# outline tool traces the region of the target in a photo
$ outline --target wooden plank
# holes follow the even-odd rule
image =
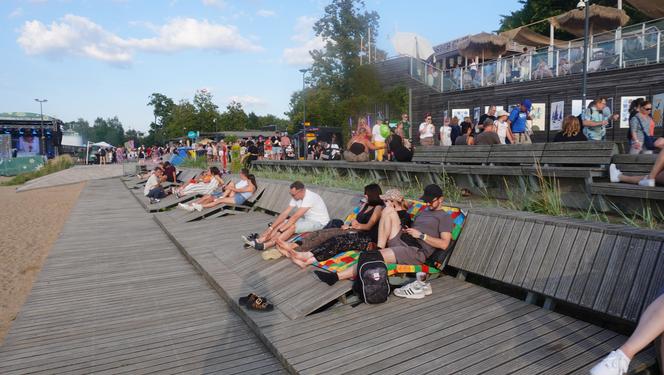
[[[630,291],[632,282],[634,278],[645,244],[645,240],[633,237],[628,241],[619,241],[623,237],[619,237],[614,248],[606,269],[605,274],[599,289],[596,301],[593,306],[595,310],[607,313],[614,316],[621,317],[624,304]],[[609,308],[612,302],[617,303],[619,308]],[[620,298],[622,302],[616,302],[615,297]],[[629,272],[627,275],[623,272]],[[617,310],[617,312],[611,312]]]
[[[589,272],[586,284],[583,289],[582,296],[579,304],[585,307],[591,308],[597,298],[602,281],[606,276],[606,268],[615,247],[624,248],[629,242],[629,237],[621,236],[616,236],[612,234],[605,234],[602,243],[601,243]]]
[[[658,262],[658,257],[664,250],[662,242],[652,240],[648,240],[643,250],[638,268],[640,270],[635,275],[629,295],[624,302],[623,318],[632,321],[637,321],[642,311],[645,307],[646,299],[646,295],[651,288],[650,292],[659,287],[658,285],[650,285],[650,281],[653,277],[653,272]],[[619,302],[609,308],[614,308],[617,313]],[[659,264],[663,263],[659,260]]]
[[[518,238],[511,258],[506,268],[502,279],[501,280],[508,283],[512,283],[518,270],[519,264],[521,261],[532,233],[535,233],[538,237],[541,232],[541,223],[537,228],[534,222],[530,221],[523,222],[523,228]]]
[[[552,239],[554,234],[560,235],[564,230],[564,226],[553,225],[549,224],[544,227],[544,229],[535,249],[530,263],[527,267],[527,271],[524,277],[524,281],[521,285],[524,289],[532,290],[544,258],[549,253],[553,253],[555,257],[560,241],[559,243],[560,238],[557,238],[557,242]]]
[[[552,230],[551,226],[538,222],[536,222],[526,244],[525,243],[524,249],[515,270],[511,283],[517,285],[522,285],[534,254],[537,250],[537,245],[546,232],[545,238],[550,237]]]
[[[512,233],[515,229],[516,220],[513,218],[508,218],[502,230],[499,235],[500,237],[496,244],[495,248],[494,253],[490,262],[485,271],[485,276],[495,279],[497,270],[500,263],[504,257],[510,255],[506,255],[507,251],[506,247],[512,235]]]
[[[605,233],[592,232],[585,246],[579,254],[580,255],[578,263],[574,264],[570,262],[567,263],[574,272],[565,272],[565,277],[571,279],[571,286],[560,289],[567,289],[568,291],[562,299],[578,304],[580,301],[590,272],[593,264],[594,259],[599,247],[605,236]]]
[[[541,283],[536,283],[536,290],[548,296],[555,296],[556,291],[563,277],[564,270],[572,249],[576,243],[581,243],[580,247],[584,246],[587,239],[579,229],[568,225],[566,229],[557,254],[551,265],[550,270],[543,289]]]

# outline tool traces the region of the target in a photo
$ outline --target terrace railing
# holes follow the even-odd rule
[[[416,58],[410,58],[410,74],[412,78],[440,92],[446,92],[558,77],[581,73],[583,69],[583,39],[568,42],[565,48],[551,46],[504,58],[443,70]],[[589,73],[664,62],[663,38],[661,29],[664,24],[664,20],[658,20],[591,36],[588,48],[587,69]]]

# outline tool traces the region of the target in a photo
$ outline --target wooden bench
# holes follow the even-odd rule
[[[584,317],[595,323],[600,320],[613,324],[634,326],[645,307],[657,297],[656,293],[664,283],[664,234],[656,231],[563,218],[556,218],[521,212],[492,209],[474,210],[470,211],[462,234],[450,259],[449,265],[459,270],[461,280],[471,276],[499,283],[514,290],[525,292],[527,301],[533,302],[544,298],[544,307],[552,311],[557,303],[581,312]],[[581,368],[587,368],[624,342],[625,337],[600,327],[589,325],[593,333],[566,343],[572,351],[591,353],[583,363],[577,364]],[[555,344],[564,340],[566,333],[557,334],[557,329],[547,336],[534,338],[532,344],[541,355],[560,351]],[[630,367],[632,371],[642,370],[654,364],[655,358],[652,350],[645,350],[634,359]],[[616,343],[610,348],[598,346],[610,338]],[[593,339],[597,334],[607,338],[600,342]],[[558,360],[562,366],[567,358],[562,356]]]
[[[545,146],[544,142],[537,144],[494,145],[491,145],[487,161],[489,165],[477,166],[472,166],[469,171],[474,174],[503,176],[507,175],[514,176],[518,176],[526,174],[521,167],[531,167],[540,162],[541,157]]]
[[[414,148],[412,162],[417,163],[422,163],[441,164],[445,162],[445,158],[448,151],[451,147],[443,146],[418,146]]]
[[[605,176],[607,172],[613,156],[618,152],[617,146],[612,142],[563,142],[559,143],[546,143],[539,162],[538,166],[523,169],[528,173],[537,175],[541,172],[543,176],[553,176],[563,178],[567,177],[572,178],[588,178]]]

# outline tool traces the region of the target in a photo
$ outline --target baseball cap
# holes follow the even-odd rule
[[[430,184],[424,188],[424,191],[422,196],[421,199],[422,200],[427,203],[430,203],[437,198],[441,197],[444,195],[442,190],[438,185],[434,184]]]
[[[529,111],[531,110],[532,105],[532,101],[529,99],[524,99],[521,104]]]
[[[379,196],[381,200],[386,200],[395,201],[399,202],[403,200],[403,194],[397,189],[389,189],[383,194]]]

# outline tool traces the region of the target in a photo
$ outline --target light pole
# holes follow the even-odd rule
[[[302,74],[303,79],[302,83],[303,83],[302,95],[303,107],[303,122],[302,120],[303,128],[302,127],[303,135],[303,141],[306,140],[306,130],[305,132],[306,126],[305,127],[306,119],[306,105],[305,84],[305,77],[306,73],[310,71],[310,69],[304,68],[299,70]],[[300,148],[300,142],[298,142],[298,155],[301,155]]]
[[[577,5],[577,9],[584,11],[584,46],[582,74],[582,106],[584,110],[586,106],[587,86],[587,75],[588,55],[589,21],[589,12],[590,0],[580,0]]]
[[[40,115],[41,121],[40,119],[41,127],[41,144],[40,146],[42,155],[46,154],[45,153],[45,141],[44,134],[43,113],[43,103],[47,102],[49,100],[45,99],[33,99],[36,101],[40,103]]]

